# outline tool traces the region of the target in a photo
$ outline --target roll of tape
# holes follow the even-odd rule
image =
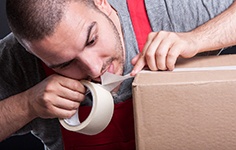
[[[105,129],[109,123],[113,115],[114,109],[114,105],[113,98],[110,92],[106,90],[99,84],[93,83],[82,79],[81,83],[88,88],[91,92],[93,100],[93,103],[91,111],[88,117],[81,123],[80,122],[78,116],[78,112],[77,114],[73,116],[74,122],[75,123],[69,123],[71,122],[66,119],[59,119],[59,121],[64,128],[68,130],[88,135],[94,135],[99,133]]]

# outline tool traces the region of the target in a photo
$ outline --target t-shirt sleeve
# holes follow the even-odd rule
[[[18,43],[13,34],[11,34],[6,37],[0,41],[0,100],[4,99],[8,97],[24,91],[33,86],[42,80],[45,76],[44,72],[42,68],[41,63],[39,63],[39,59],[34,56],[28,52]]]

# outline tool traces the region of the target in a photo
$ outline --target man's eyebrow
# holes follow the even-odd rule
[[[91,23],[87,28],[86,40],[84,44],[84,48],[85,47],[89,40],[90,35],[92,30],[96,23],[95,21]],[[69,60],[69,61],[57,64],[54,64],[47,66],[52,69],[60,68],[64,66],[65,66],[73,61],[74,60]]]

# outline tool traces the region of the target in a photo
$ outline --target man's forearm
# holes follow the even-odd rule
[[[25,95],[25,92],[18,94],[10,97],[1,101],[0,104],[0,129],[1,127],[0,134],[0,141],[4,140],[6,138],[21,128],[35,118],[36,116],[32,115],[34,114],[30,112],[30,108],[28,103],[27,98]]]
[[[236,2],[234,2],[229,8],[214,18],[204,24],[193,30],[194,38],[196,38],[197,42],[195,43],[200,43],[200,51],[198,52],[202,52],[211,50],[215,50],[234,45],[236,45]]]

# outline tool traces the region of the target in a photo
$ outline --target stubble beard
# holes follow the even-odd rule
[[[124,70],[125,57],[124,53],[124,49],[122,45],[121,39],[122,37],[119,33],[115,25],[109,17],[107,17],[104,13],[105,18],[107,19],[109,23],[112,28],[113,34],[116,36],[114,37],[116,42],[115,45],[114,50],[115,48],[116,54],[116,55],[111,57],[111,58],[108,59],[105,65],[106,65],[106,66],[110,64],[111,62],[116,60],[118,63],[119,69],[118,67],[119,72],[116,72],[117,74],[122,75],[124,71],[123,68]]]

